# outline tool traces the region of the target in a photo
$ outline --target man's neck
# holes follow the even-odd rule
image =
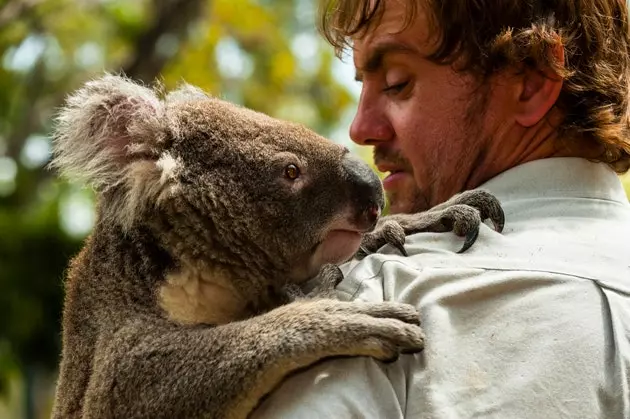
[[[600,147],[591,140],[580,138],[560,138],[558,128],[561,124],[562,118],[560,111],[555,108],[548,115],[537,124],[530,127],[524,127],[518,124],[514,124],[500,132],[490,141],[486,148],[478,168],[468,180],[464,189],[475,188],[492,178],[509,169],[532,161],[555,157],[578,157],[590,159],[596,158],[602,151]]]

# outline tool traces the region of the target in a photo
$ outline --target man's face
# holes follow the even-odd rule
[[[374,146],[375,163],[379,171],[391,173],[382,181],[390,202],[391,213],[412,212],[425,210],[446,200],[455,194],[471,187],[471,179],[489,137],[491,120],[485,107],[479,86],[471,76],[453,71],[450,66],[436,65],[425,58],[433,49],[425,14],[420,6],[415,22],[400,33],[405,11],[402,2],[389,1],[380,24],[362,37],[354,41],[354,60],[358,80],[362,81],[362,90],[357,113],[350,129],[350,136],[356,143]]]

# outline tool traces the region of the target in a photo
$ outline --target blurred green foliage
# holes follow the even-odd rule
[[[630,174],[625,174],[627,175],[622,176],[622,181],[624,185],[626,192],[626,193],[630,198]]]
[[[38,377],[54,377],[60,349],[60,325],[64,270],[91,227],[93,198],[91,191],[58,179],[46,167],[50,152],[50,130],[56,110],[68,93],[104,71],[120,72],[148,84],[159,82],[170,88],[185,80],[216,95],[277,117],[298,121],[329,137],[347,142],[347,116],[356,98],[338,76],[339,63],[315,31],[315,0],[0,0],[0,394],[6,395],[10,378],[13,387],[16,376],[23,385],[18,406],[3,409],[0,402],[0,417],[4,414],[32,417],[46,416],[51,392],[39,399],[36,390]]]

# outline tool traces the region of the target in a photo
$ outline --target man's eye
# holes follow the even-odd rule
[[[383,91],[385,92],[392,93],[399,93],[410,83],[407,81],[399,83],[389,86],[385,87]]]

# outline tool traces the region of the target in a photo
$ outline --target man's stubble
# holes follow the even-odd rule
[[[460,141],[470,144],[466,156],[462,156],[460,170],[467,170],[471,175],[477,162],[483,161],[483,144],[490,144],[490,139],[482,140],[483,134],[482,117],[488,106],[489,90],[487,84],[481,84],[473,91],[472,98],[466,107],[462,123],[464,127],[461,138],[450,138],[445,141]],[[427,161],[433,166],[431,172],[436,175],[424,189],[415,182],[412,187],[402,191],[387,191],[387,198],[391,205],[404,201],[409,202],[409,210],[404,212],[414,213],[425,211],[438,204],[430,205],[431,190],[439,183],[439,174],[445,172],[439,167],[447,159],[442,159],[440,155],[449,151],[442,149],[434,151],[436,155],[428,157]],[[375,164],[384,161],[397,165],[414,176],[415,180],[414,169],[409,159],[403,155],[401,151],[393,148],[386,144],[376,144],[373,149],[373,157]],[[448,149],[449,143],[442,141],[443,147]],[[459,147],[460,150],[466,150],[466,147]],[[455,192],[458,193],[463,192],[463,189]]]

